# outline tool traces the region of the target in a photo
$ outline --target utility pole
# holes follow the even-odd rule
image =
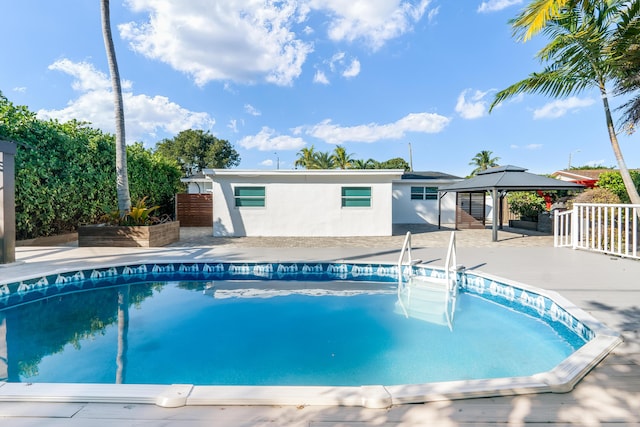
[[[413,171],[412,154],[412,150],[411,143],[408,143],[409,153],[409,161],[410,169],[411,173]]]

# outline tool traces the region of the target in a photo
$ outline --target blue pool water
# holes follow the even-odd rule
[[[394,282],[295,282],[278,282],[243,280],[185,280],[140,282],[57,295],[1,310],[6,326],[9,382],[57,382],[112,383],[121,381],[127,383],[218,385],[320,385],[353,386],[372,384],[403,384],[470,379],[525,376],[551,369],[585,343],[584,339],[561,325],[550,326],[548,322],[533,315],[523,314],[473,293],[463,291],[458,296],[453,332],[447,327],[402,316],[395,307],[397,299]]]

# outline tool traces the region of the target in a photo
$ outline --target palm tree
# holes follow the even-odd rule
[[[129,190],[126,151],[125,128],[124,110],[120,78],[116,57],[115,49],[112,37],[110,19],[110,9],[109,0],[101,0],[102,29],[105,47],[110,70],[112,87],[114,99],[116,143],[116,184],[118,204],[119,211],[123,214],[131,209],[131,202]]]
[[[512,22],[516,33],[520,33],[523,41],[527,41],[542,30],[550,20],[558,18],[566,9],[578,6],[582,4],[586,6],[590,5],[591,0],[533,0],[525,10]]]
[[[558,16],[547,19],[541,30],[552,40],[537,55],[540,60],[549,63],[541,72],[533,73],[527,78],[510,86],[496,94],[489,111],[505,100],[521,93],[539,93],[556,97],[563,97],[592,88],[597,88],[601,96],[611,145],[624,183],[632,203],[640,205],[640,196],[634,185],[620,148],[608,101],[607,83],[616,81],[620,74],[616,67],[617,59],[615,55],[616,47],[620,42],[620,35],[625,34],[630,23],[628,13],[637,15],[637,8],[629,8],[628,0],[587,1],[574,1],[576,6],[559,12]],[[516,31],[525,32],[533,25],[523,18],[531,14],[534,7],[544,1],[535,0],[512,23]]]
[[[498,166],[499,157],[491,157],[493,153],[487,150],[483,150],[476,154],[472,159],[472,161],[468,164],[476,167],[471,173],[471,176],[475,176],[478,172],[483,171],[491,167]]]
[[[315,158],[314,169],[336,169],[336,164],[333,155],[327,152],[317,152]]]
[[[352,154],[347,154],[346,149],[342,146],[339,145],[335,147],[332,157],[335,163],[335,166],[339,169],[347,169],[351,168],[353,160]]]
[[[362,159],[357,159],[352,161],[351,164],[350,168],[353,169],[376,169],[378,166],[378,162],[371,158],[370,158],[366,160]]]
[[[314,169],[316,154],[315,150],[313,145],[309,148],[302,148],[297,154],[298,157],[294,163],[294,167],[302,167],[306,169]]]

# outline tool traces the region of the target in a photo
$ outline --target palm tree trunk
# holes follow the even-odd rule
[[[622,179],[632,204],[640,204],[640,196],[635,186],[625,162],[622,152],[620,148],[611,114],[606,91],[606,90],[602,84],[600,88],[604,107],[607,125],[610,140]]]
[[[116,185],[119,211],[123,213],[131,210],[131,204],[128,181],[126,150],[124,110],[120,78],[119,74],[114,45],[112,37],[110,21],[110,11],[109,0],[101,0],[102,31],[110,70],[113,94],[114,98],[116,145]]]

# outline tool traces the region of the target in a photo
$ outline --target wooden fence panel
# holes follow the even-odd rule
[[[176,194],[176,217],[180,222],[180,227],[212,227],[213,223],[213,195],[208,193],[188,194],[186,193]]]

